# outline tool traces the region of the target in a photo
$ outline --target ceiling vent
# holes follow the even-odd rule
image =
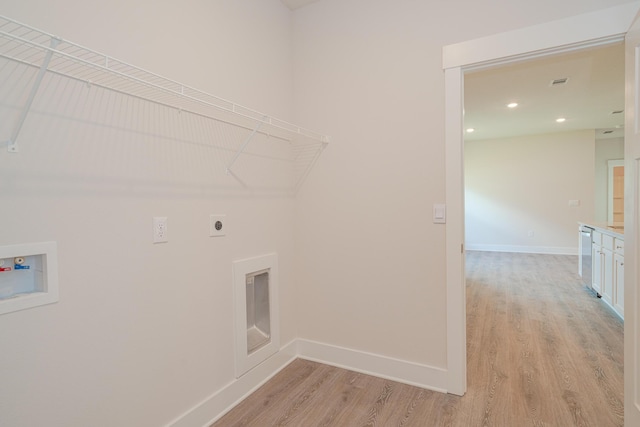
[[[555,86],[564,85],[568,82],[569,78],[567,77],[568,78],[563,78],[555,79],[550,82],[550,86],[552,87]]]

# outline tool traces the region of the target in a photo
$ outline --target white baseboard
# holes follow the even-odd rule
[[[507,252],[520,253],[548,254],[559,255],[578,255],[578,247],[555,247],[533,246],[505,245],[479,244],[466,244],[466,250],[471,251]]]
[[[300,358],[346,369],[419,387],[445,393],[447,392],[447,370],[388,357],[311,341],[299,339],[298,348]]]
[[[295,339],[283,347],[275,354],[242,376],[208,397],[191,409],[168,424],[167,427],[207,427],[220,418],[285,367],[297,358],[297,344]]]
[[[168,424],[167,427],[207,427],[219,419],[249,395],[297,358],[313,361],[407,384],[445,393],[447,392],[447,370],[369,353],[312,341],[298,339],[290,342],[275,354],[242,376],[208,397],[188,411]]]

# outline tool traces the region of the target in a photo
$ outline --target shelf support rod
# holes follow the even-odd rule
[[[293,192],[294,196],[297,193],[302,184],[306,179],[311,170],[314,166],[321,154],[324,150],[328,144],[328,138],[323,138],[323,140],[318,148],[315,153],[312,159],[301,176],[295,184]]]
[[[7,150],[11,153],[18,153],[18,146],[16,140],[19,134],[40,86],[49,64],[55,49],[61,40],[57,38],[52,38],[50,48],[47,52],[32,87],[25,105],[22,111],[9,141]]]
[[[231,174],[235,177],[231,170],[233,166],[237,160],[251,140],[255,135],[261,128],[265,121],[260,121],[257,125],[246,139],[227,166],[226,171],[227,174]],[[265,116],[264,115],[263,120],[265,120],[269,117]]]
[[[247,184],[236,175],[233,171],[229,170],[227,170],[227,174],[233,176],[244,188],[248,188]]]

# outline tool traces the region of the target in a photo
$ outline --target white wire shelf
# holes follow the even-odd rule
[[[37,29],[0,15],[0,57],[41,70],[35,82],[21,118],[15,126],[11,139],[7,142],[9,151],[17,152],[17,138],[44,74],[51,73],[154,103],[249,130],[254,134],[259,133],[291,143],[295,159],[296,179],[293,187],[298,188],[329,141],[328,136],[290,123],[169,79]],[[227,173],[232,173],[233,164],[251,138],[246,141],[228,166]]]

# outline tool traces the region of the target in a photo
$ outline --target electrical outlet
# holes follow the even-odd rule
[[[226,230],[227,226],[226,221],[226,215],[215,215],[211,214],[210,217],[210,237],[220,237],[226,235]]]
[[[168,242],[167,217],[153,217],[153,243],[163,243]]]

